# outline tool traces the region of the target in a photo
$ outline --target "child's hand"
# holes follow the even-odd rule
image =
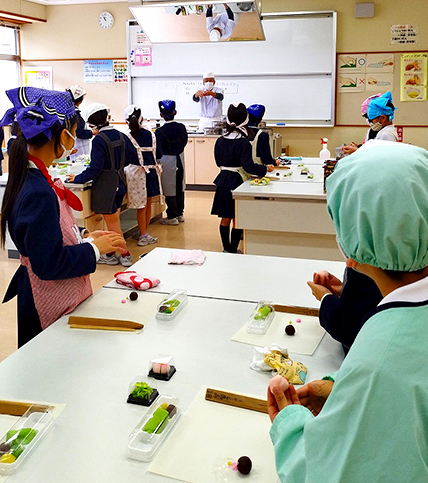
[[[66,182],[70,182],[70,183],[74,182],[74,180],[76,176],[75,174],[69,174],[67,175],[66,176]]]
[[[342,291],[343,282],[339,279],[327,271],[322,269],[322,271],[313,273],[313,283],[322,285],[327,288],[335,295],[340,296]]]
[[[279,412],[289,405],[293,404],[300,405],[300,402],[295,389],[293,385],[289,385],[288,381],[281,376],[275,376],[270,382],[267,393],[267,403],[268,413],[272,423]]]
[[[319,301],[321,301],[324,296],[324,295],[328,294],[332,294],[332,293],[329,289],[324,286],[319,284],[315,284],[314,282],[310,281],[307,282],[307,283],[309,287],[310,287],[315,298]]]
[[[314,416],[317,416],[323,407],[333,388],[334,382],[329,380],[316,380],[304,386],[297,389],[296,393],[299,400],[302,405],[306,407],[311,411]]]
[[[346,154],[351,154],[358,150],[358,146],[355,142],[351,142],[351,144],[347,146],[343,146],[342,149],[342,151]]]
[[[268,172],[272,172],[275,168],[274,165],[267,165],[267,170]]]
[[[125,253],[127,250],[126,243],[123,237],[115,232],[109,234],[100,236],[95,239],[92,243],[96,245],[101,255],[112,252],[116,252]]]

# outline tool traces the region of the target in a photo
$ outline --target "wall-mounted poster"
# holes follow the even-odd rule
[[[366,81],[365,78],[365,74],[360,75],[348,75],[350,76],[340,75],[338,77],[338,92],[342,93],[351,92],[365,92],[365,85]]]
[[[365,72],[366,60],[366,54],[340,54],[338,57],[338,67],[340,75],[346,75],[356,73],[361,73]]]
[[[425,101],[427,98],[427,69],[428,53],[410,53],[401,55],[400,92],[400,101]]]
[[[371,72],[380,73],[392,73],[394,70],[394,57],[392,53],[388,53],[384,54],[367,54],[366,71],[367,73]]]
[[[414,44],[418,43],[419,39],[419,25],[392,25],[391,28],[391,44]]]
[[[83,75],[84,83],[114,83],[113,68],[113,60],[85,60],[83,64]]]
[[[379,92],[383,93],[387,91],[391,91],[393,88],[393,73],[380,73],[375,72],[371,73],[366,73],[366,90],[369,92]]]
[[[152,66],[152,46],[137,46],[130,54],[130,61],[131,65],[140,66]]]
[[[114,82],[117,83],[121,83],[126,82],[128,81],[127,66],[127,61],[123,60],[114,60],[113,63],[113,68]]]
[[[24,69],[24,78],[25,86],[35,87],[40,88],[52,90],[52,67],[29,67]]]

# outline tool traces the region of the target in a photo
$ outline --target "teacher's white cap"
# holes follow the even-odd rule
[[[216,79],[215,78],[214,73],[212,71],[208,71],[203,73],[203,79],[212,78]]]

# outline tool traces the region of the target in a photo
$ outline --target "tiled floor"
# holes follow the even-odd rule
[[[128,240],[128,245],[135,261],[139,255],[145,252],[149,252],[157,246],[176,248],[199,249],[210,251],[221,251],[222,248],[218,230],[218,218],[210,215],[211,206],[214,192],[207,192],[186,191],[186,197],[185,222],[175,226],[160,225],[157,221],[149,227],[149,233],[159,238],[158,243],[147,247],[138,247],[136,240]],[[16,349],[16,299],[8,303],[0,305],[0,362]],[[16,260],[8,260],[5,250],[0,250],[0,294],[2,298],[12,276],[20,263]],[[96,271],[91,277],[92,284],[94,291],[112,279],[114,273],[118,270],[118,266],[99,265]]]

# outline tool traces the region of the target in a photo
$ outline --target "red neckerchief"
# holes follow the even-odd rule
[[[46,179],[57,195],[61,201],[65,199],[67,204],[73,209],[77,211],[83,211],[83,206],[81,200],[71,191],[65,188],[61,189],[60,187],[56,186],[52,180],[44,163],[39,159],[28,153],[28,159],[34,163]]]

